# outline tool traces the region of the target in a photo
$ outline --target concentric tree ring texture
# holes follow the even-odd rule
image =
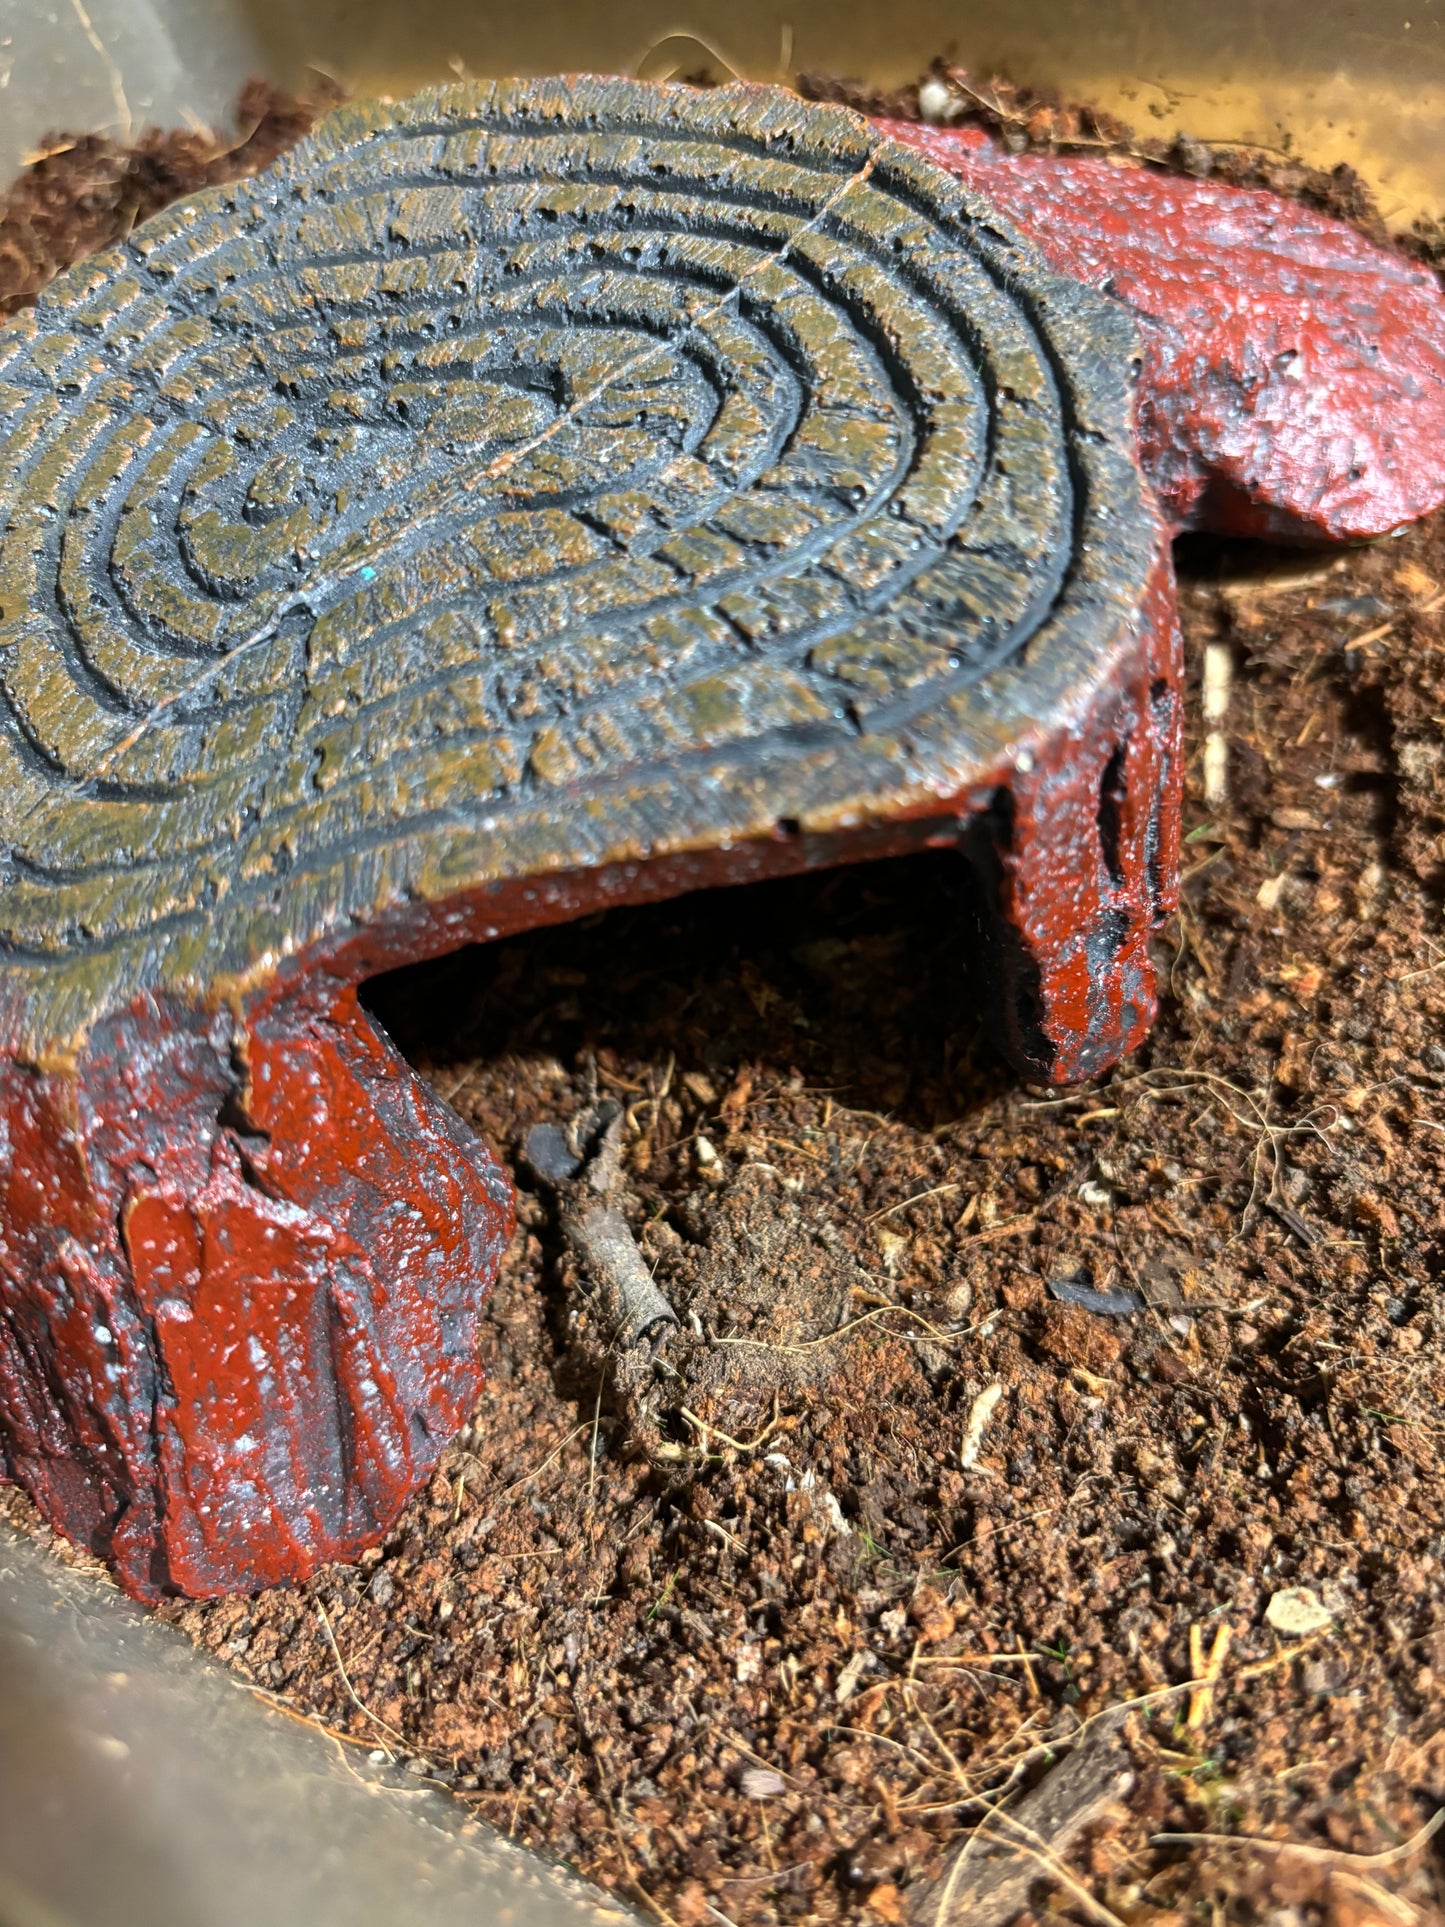
[[[848,113],[747,86],[708,91],[586,80],[455,86],[402,103],[348,106],[265,176],[182,204],[63,277],[0,335],[0,1035],[11,1069],[9,1163],[0,1252],[9,1307],[11,1469],[143,1592],[259,1582],[364,1542],[425,1468],[474,1380],[459,1285],[419,1285],[444,1369],[392,1357],[402,1297],[385,1264],[484,1265],[507,1209],[488,1159],[437,1117],[345,988],[382,965],[610,901],[941,840],[970,845],[992,879],[1016,1045],[1050,1075],[1081,1075],[1128,1046],[1152,1010],[1145,951],[1169,892],[1175,673],[1166,553],[1131,444],[1135,336],[1121,309],[1049,270],[977,195]],[[361,1376],[330,1361],[334,1474],[324,1502],[273,1465],[243,1504],[233,1488],[245,1416],[156,1445],[154,1412],[218,1396],[162,1359],[131,1218],[156,1193],[149,1263],[198,1360],[206,1279],[232,1276],[217,1244],[232,1181],[288,1207],[366,1221],[370,1246],[345,1297]],[[480,1243],[433,1228],[390,1255],[374,1233],[406,1165],[321,1181],[314,1142],[279,1123],[290,1085],[307,1085],[318,1131],[380,1107],[398,1145],[420,1132],[473,1203]],[[115,1406],[53,1359],[87,1291],[111,1343],[134,1321],[133,1383]],[[105,1278],[62,1251],[63,1201],[121,1222]],[[288,1261],[300,1305],[339,1303],[321,1231]],[[192,1141],[167,1180],[123,1112],[152,1114]],[[392,1403],[370,1463],[352,1434],[368,1398]],[[287,1397],[276,1362],[255,1368],[255,1401]],[[318,1068],[320,1011],[346,1058]],[[55,1145],[85,1142],[82,1172]]]

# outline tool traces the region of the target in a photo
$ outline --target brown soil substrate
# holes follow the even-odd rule
[[[911,1894],[967,1834],[1117,1716],[1133,1790],[1067,1857],[1067,1877],[1128,1923],[1441,1923],[1436,1846],[1398,1853],[1445,1798],[1445,1471],[1441,1471],[1445,1246],[1445,517],[1335,559],[1196,545],[1180,554],[1192,690],[1190,841],[1164,1011],[1148,1051],[1100,1085],[1067,1096],[1022,1090],[994,1063],[962,987],[969,901],[945,857],[696,898],[500,944],[378,983],[373,1004],[415,1063],[513,1166],[534,1123],[571,1120],[599,1093],[626,1104],[625,1211],[681,1326],[658,1355],[610,1352],[544,1191],[522,1187],[519,1231],[489,1308],[486,1393],[471,1426],[378,1554],[296,1590],[167,1611],[196,1640],[288,1707],[410,1762],[501,1828],[680,1924],[907,1918]],[[1201,805],[1198,670],[1209,642],[1232,652],[1228,807]],[[1037,1848],[1036,1916],[1090,1917]]]
[[[259,173],[299,140],[340,96],[327,87],[305,96],[285,94],[256,79],[243,87],[236,106],[237,135],[231,140],[189,129],[148,131],[130,147],[104,136],[60,133],[47,136],[0,206],[0,317],[19,311],[58,273],[80,257],[117,244],[140,222],[187,194]]]

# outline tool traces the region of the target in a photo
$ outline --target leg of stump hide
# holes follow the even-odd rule
[[[352,1558],[385,1531],[465,1417],[477,1392],[476,1315],[512,1227],[511,1188],[485,1151],[371,1025],[348,988],[323,1002],[294,1002],[254,1018],[238,1036],[230,1019],[145,1001],[92,1038],[72,1075],[0,1068],[0,1120],[10,1128],[0,1194],[0,1439],[6,1468],[61,1531],[100,1554],[134,1596],[208,1595],[302,1578],[324,1561]]]
[[[1162,672],[1146,674],[1113,715],[1055,748],[1049,765],[1022,773],[973,830],[975,862],[989,880],[990,928],[986,933],[1006,1050],[1027,1076],[1065,1086],[1100,1074],[1141,1042],[1155,1015],[1157,999],[1151,942],[1177,902],[1177,859],[1182,774],[1181,725],[1175,630],[1166,616],[1159,632]]]

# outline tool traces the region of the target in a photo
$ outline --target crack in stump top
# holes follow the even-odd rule
[[[334,949],[359,925],[501,882],[768,837],[780,823],[827,831],[917,814],[995,781],[1018,751],[1077,722],[1131,640],[1159,539],[1132,450],[1130,407],[1137,343],[1120,309],[1050,270],[981,198],[848,112],[745,86],[714,91],[585,80],[450,87],[403,103],[344,108],[267,175],[184,203],[57,281],[0,339],[0,1042],[43,1052],[148,989],[211,999],[226,982]]]

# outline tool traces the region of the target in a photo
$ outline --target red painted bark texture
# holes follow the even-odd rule
[[[1009,817],[995,843],[998,863],[996,941],[1005,949],[995,978],[1011,992],[1003,1016],[1010,1055],[1063,1085],[1095,1076],[1142,1042],[1157,1012],[1156,983],[1151,945],[1177,901],[1177,855],[1182,797],[1181,652],[1172,568],[1166,553],[1155,574],[1142,615],[1140,671],[1075,729],[1055,737],[1037,766],[1000,796]]]
[[[1008,155],[982,130],[880,120],[879,125],[979,189],[1038,245],[1054,267],[1123,300],[1139,325],[1145,354],[1137,408],[1142,458],[1166,513],[1178,527],[1284,539],[1341,541],[1379,535],[1429,512],[1445,500],[1445,297],[1435,276],[1369,241],[1348,226],[1265,190],[1240,189],[1079,156]]]
[[[126,1589],[139,1596],[254,1588],[357,1553],[384,1529],[468,1412],[477,1390],[475,1311],[513,1223],[510,1185],[482,1147],[368,1023],[348,988],[324,1005],[290,1006],[235,1031],[228,1012],[207,1015],[146,1000],[92,1037],[73,1076],[0,1062],[0,1133],[9,1137],[0,1202],[0,1418],[10,1470],[60,1531],[105,1557]]]

